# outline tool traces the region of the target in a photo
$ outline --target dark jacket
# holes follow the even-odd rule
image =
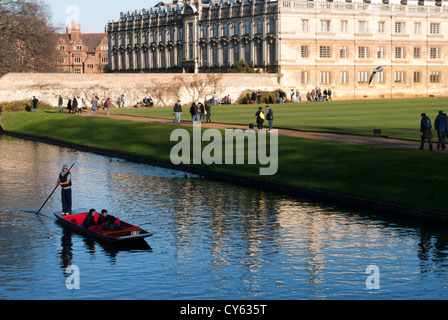
[[[256,121],[257,123],[261,123],[261,125],[264,121],[265,120],[261,118],[260,115],[262,112],[262,110],[258,110],[255,115],[257,117]]]
[[[95,221],[94,216],[90,215],[92,214],[87,214],[87,215],[83,222],[82,226],[88,228],[92,226],[95,226],[96,225]]]
[[[273,120],[274,118],[273,112],[271,108],[268,108],[267,112],[266,113],[266,120]]]
[[[422,135],[422,139],[432,139],[432,132],[431,127],[430,120],[426,115],[423,119],[422,117],[420,128],[420,131]],[[429,127],[425,124],[429,121]]]
[[[182,108],[180,104],[178,103],[177,103],[174,105],[173,112],[182,112]]]
[[[434,123],[435,129],[439,132],[443,132],[447,131],[447,115],[445,114],[439,114],[436,118],[435,122]]]

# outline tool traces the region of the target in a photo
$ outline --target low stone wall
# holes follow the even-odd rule
[[[86,101],[86,105],[90,106],[90,101],[94,92],[102,100],[108,98],[112,100],[113,105],[117,107],[121,94],[125,95],[125,106],[134,106],[145,97],[151,97],[154,101],[156,106],[171,106],[179,98],[183,104],[188,104],[194,101],[201,101],[205,98],[209,99],[215,91],[221,100],[227,94],[233,101],[238,98],[241,92],[248,89],[257,90],[274,90],[280,88],[278,75],[274,74],[133,74],[68,74],[56,73],[52,74],[38,73],[9,73],[0,78],[0,101],[9,101],[30,100],[34,96],[57,107],[59,95],[63,97],[65,106],[68,99],[78,96]]]

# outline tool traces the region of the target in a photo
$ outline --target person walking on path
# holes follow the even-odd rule
[[[62,96],[59,96],[58,104],[59,108],[59,113],[63,113],[63,108],[62,110],[63,106],[63,100]]]
[[[178,122],[176,123],[180,124],[180,122],[182,111],[182,107],[180,101],[179,99],[175,104],[173,109],[173,113],[175,116],[173,122]]]
[[[197,117],[197,107],[195,102],[193,102],[190,108],[190,112],[192,119],[192,124],[195,124]]]
[[[210,123],[211,121],[211,105],[210,100],[205,99],[207,100],[204,101],[205,105],[206,119],[206,123]]]
[[[441,149],[439,148],[445,149],[446,145],[445,140],[447,132],[447,120],[448,122],[447,116],[443,111],[439,111],[437,116],[434,122],[434,125],[438,136],[437,149]]]
[[[72,105],[73,113],[74,114],[76,114],[78,111],[78,101],[76,97],[75,98],[74,96]]]
[[[429,150],[432,150],[432,135],[431,126],[432,128],[431,122],[428,116],[424,113],[422,113],[421,116],[420,133],[421,131],[421,144],[419,149],[423,150],[424,148],[424,144],[425,140],[428,140],[429,148]]]
[[[297,88],[295,93],[296,95],[296,99],[297,103],[300,103],[301,101],[300,93],[298,89]]]
[[[121,99],[121,108],[124,108],[125,104],[125,98],[124,94],[122,94]]]
[[[32,112],[37,112],[37,105],[39,100],[34,96],[33,95],[32,104]]]
[[[268,106],[266,106],[266,113],[265,117],[267,121],[268,119],[269,125],[269,133],[272,132],[272,128],[274,117],[273,110]]]
[[[295,93],[293,89],[292,88],[290,93],[291,103],[294,103],[294,99]]]
[[[257,104],[261,104],[262,93],[260,89],[259,89],[257,93]]]
[[[92,110],[92,114],[94,114],[96,112],[97,108],[98,100],[99,100],[97,96],[96,96],[94,92],[91,102]]]
[[[72,185],[71,174],[68,170],[68,166],[64,165],[62,169],[62,171],[59,175],[57,182],[57,185],[61,185],[61,191],[62,213],[62,215],[70,215],[72,212],[72,192],[71,187]]]
[[[258,110],[255,115],[257,118],[256,120],[257,124],[257,128],[258,130],[262,130],[263,128],[263,124],[265,116],[262,110],[262,107],[259,107]]]
[[[110,116],[111,102],[110,98],[107,98],[105,105],[106,105],[107,113],[107,118],[111,117]]]

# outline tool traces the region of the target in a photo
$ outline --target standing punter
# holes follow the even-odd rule
[[[72,212],[72,196],[71,185],[72,185],[70,172],[68,172],[68,166],[64,165],[58,179],[57,184],[61,186],[62,187],[61,191],[62,207],[62,215],[70,215]]]

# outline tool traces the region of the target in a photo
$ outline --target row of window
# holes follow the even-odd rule
[[[319,71],[319,84],[331,84],[332,78],[332,73],[328,71]],[[366,71],[357,71],[357,83],[368,83],[370,78],[370,72]],[[395,71],[393,81],[395,83],[406,83],[406,71]],[[430,83],[437,83],[441,82],[441,72],[437,71],[432,71],[428,73]],[[339,71],[339,84],[348,84],[348,71]],[[422,79],[422,71],[415,71],[411,74],[413,83],[421,83]],[[309,71],[301,71],[301,84],[309,84]],[[375,78],[376,83],[380,83],[380,84],[385,82],[384,72],[379,72]]]
[[[340,32],[344,33],[348,32],[348,20],[339,20],[339,26],[336,25],[338,22],[330,20],[319,20],[319,32],[332,32],[332,25],[333,23],[334,32]],[[356,32],[361,33],[368,33],[372,27],[375,29],[372,25],[376,23],[376,31],[379,33],[386,33],[386,21],[380,21],[376,22],[365,20],[358,20]],[[412,22],[394,22],[393,27],[393,32],[396,34],[405,34],[407,30],[405,26],[410,25],[410,29],[412,26]],[[432,35],[436,35],[440,34],[441,29],[441,25],[439,22],[429,23],[429,28],[428,32]],[[301,32],[310,32],[310,19],[301,19]],[[421,22],[413,22],[413,28],[414,34],[421,34]]]
[[[57,63],[60,64],[64,64],[67,62],[67,58],[65,57],[57,57]],[[73,57],[73,63],[82,63],[84,62],[84,58],[82,57]],[[107,56],[103,56],[99,58],[102,64],[107,64],[109,59],[108,58]]]
[[[358,46],[357,51],[357,58],[364,59],[373,57],[381,59],[385,58],[385,47],[377,47],[373,55],[369,52],[372,48],[365,46]],[[394,47],[394,59],[403,59],[407,58],[407,47]],[[331,46],[319,46],[319,58],[332,58]],[[429,59],[440,59],[441,57],[440,51],[441,51],[439,47],[429,47]],[[308,58],[310,55],[310,47],[307,45],[301,45],[301,58]],[[421,47],[413,47],[413,58],[418,59],[422,58],[422,51]],[[339,46],[339,58],[347,58],[347,46]]]
[[[74,51],[83,51],[84,49],[84,47],[80,45],[78,45],[73,48]],[[66,51],[66,47],[63,45],[61,45],[56,48],[60,51]],[[101,45],[101,50],[104,51],[108,51],[108,45]],[[86,47],[85,47],[86,49],[88,48]]]

